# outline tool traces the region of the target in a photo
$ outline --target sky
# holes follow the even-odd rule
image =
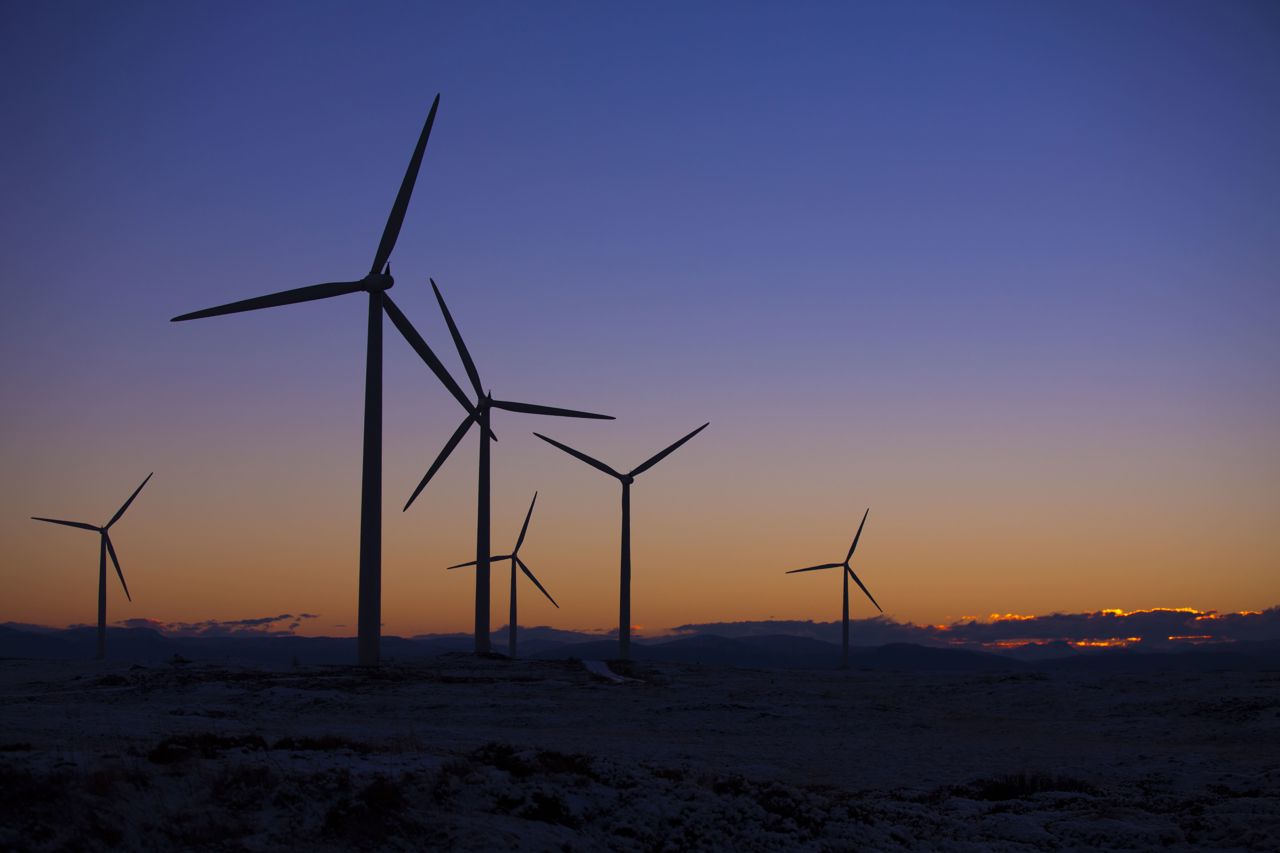
[[[168,317],[241,298],[365,274],[431,99],[441,92],[441,107],[392,264],[395,299],[460,381],[464,375],[426,280],[439,282],[487,384],[498,397],[612,413],[612,423],[495,414],[493,550],[507,551],[535,489],[539,500],[522,554],[562,607],[522,587],[520,622],[589,631],[617,626],[619,484],[533,438],[534,429],[628,468],[707,420],[711,427],[638,480],[633,490],[633,622],[650,633],[685,624],[838,618],[839,575],[784,570],[841,559],[865,508],[872,508],[853,566],[893,620],[945,624],[968,615],[1150,609],[1261,610],[1279,604],[1280,381],[1280,16],[1274,4],[1238,2],[917,2],[676,4],[38,3],[0,2],[0,183],[0,478],[0,621],[62,625],[95,620],[97,544],[90,533],[31,522],[32,514],[104,523],[149,471],[156,475],[113,533],[134,602],[109,589],[109,618],[191,623],[307,612],[300,633],[354,635],[365,318],[360,296],[174,325]],[[407,513],[398,510],[463,414],[389,325],[385,325],[383,632],[404,635],[470,630],[473,580],[442,567],[474,557],[475,441],[471,436]],[[494,570],[493,627],[506,621],[506,567]]]

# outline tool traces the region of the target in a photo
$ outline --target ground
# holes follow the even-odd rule
[[[1280,673],[1219,673],[1163,676],[755,671],[648,663],[627,672],[641,680],[616,685],[589,673],[580,662],[515,662],[458,655],[367,671],[346,667],[248,668],[185,663],[143,667],[119,663],[0,662],[0,849],[189,848],[644,850],[845,850],[1276,849],[1280,835]]]

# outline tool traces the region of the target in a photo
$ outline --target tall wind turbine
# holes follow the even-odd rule
[[[100,536],[100,557],[98,595],[98,626],[96,659],[105,658],[106,616],[106,561],[108,554],[116,570],[127,599],[131,602],[131,597],[115,550],[110,539],[109,530],[124,514],[134,500],[153,475],[153,471],[130,496],[105,525],[101,526],[80,522],[41,517],[31,517],[35,520],[98,532]]]
[[[537,496],[535,492],[517,540],[511,554],[490,557],[490,562],[500,562],[507,559],[511,561],[509,624],[509,656],[514,660],[517,654],[517,566],[524,573],[553,605],[559,610],[558,604],[537,579],[530,569],[519,556],[519,550],[525,538]],[[450,570],[478,564],[475,560],[446,567]]]
[[[495,408],[515,412],[552,416],[612,420],[613,416],[526,403],[496,400],[484,389],[475,364],[464,342],[438,287],[432,279],[431,284],[445,320],[477,398],[474,405],[459,392],[454,395],[467,411],[467,415],[440,452],[406,503],[403,510],[407,510],[474,424],[479,426],[479,453],[477,503],[476,585],[474,638],[476,654],[488,653],[490,646],[489,628],[490,620],[490,444],[493,434],[490,429],[491,410]]]
[[[176,322],[318,300],[363,291],[368,292],[367,339],[364,412],[362,486],[359,553],[358,660],[361,665],[377,665],[380,654],[381,556],[382,357],[382,314],[384,310],[404,336],[455,396],[462,394],[411,325],[386,292],[394,284],[389,259],[400,232],[441,98],[438,93],[432,104],[380,240],[369,273],[360,280],[318,284],[248,299],[174,317]]]
[[[534,435],[620,481],[622,485],[621,505],[622,509],[620,558],[619,652],[622,660],[630,660],[630,597],[631,575],[630,522],[630,488],[636,477],[653,466],[708,426],[708,422],[659,452],[626,474],[620,473],[611,467],[581,452],[541,434]]]
[[[849,578],[853,579],[866,595],[873,605],[882,613],[884,613],[867,588],[853,571],[850,565],[850,561],[856,548],[869,511],[868,507],[863,517],[844,561],[840,563],[825,564],[788,571],[787,574],[829,569],[842,567],[843,589],[842,639],[843,648],[842,668],[848,669],[849,639]]]

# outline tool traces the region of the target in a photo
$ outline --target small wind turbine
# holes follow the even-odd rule
[[[536,432],[537,437],[620,481],[622,485],[622,512],[620,558],[619,651],[620,659],[630,660],[630,596],[631,574],[630,523],[630,488],[636,477],[653,466],[708,426],[709,421],[653,456],[626,474],[621,473],[606,464],[570,447]]]
[[[463,438],[474,423],[480,428],[477,504],[476,584],[474,639],[476,655],[489,652],[490,596],[490,444],[493,434],[490,429],[491,410],[495,408],[515,412],[552,416],[613,420],[612,416],[533,404],[492,399],[492,393],[485,391],[474,363],[438,287],[432,279],[432,287],[477,399],[473,405],[459,390],[453,394],[467,411],[467,415],[440,452],[404,506],[406,511]]]
[[[846,570],[842,573],[843,583],[842,646],[843,646],[842,667],[848,669],[849,639],[849,579],[852,578],[881,613],[884,613],[869,591],[851,568],[850,561],[856,548],[869,511],[868,507],[858,528],[850,548],[843,563],[824,564],[788,571],[787,574],[805,572],[835,568],[842,568]]]
[[[100,559],[98,593],[98,626],[96,659],[105,658],[106,616],[106,560],[109,555],[117,573],[127,598],[131,603],[131,597],[128,590],[116,552],[112,544],[108,531],[123,515],[153,474],[152,472],[130,496],[106,524],[101,527],[87,523],[40,517],[31,517],[35,520],[98,532],[100,536]]]
[[[506,560],[511,561],[509,625],[509,656],[515,660],[517,653],[517,565],[534,584],[558,610],[558,604],[537,579],[530,569],[519,556],[519,550],[525,538],[537,496],[536,491],[511,554],[490,557],[490,563]],[[473,560],[447,567],[449,570],[477,565],[477,561]]]
[[[358,660],[361,665],[376,665],[380,658],[382,443],[382,314],[384,310],[401,333],[453,394],[466,398],[386,292],[394,283],[388,260],[398,238],[441,98],[436,94],[386,224],[369,273],[361,280],[326,283],[293,289],[177,316],[171,319],[176,322],[318,300],[364,291],[369,293],[365,385],[358,597]]]

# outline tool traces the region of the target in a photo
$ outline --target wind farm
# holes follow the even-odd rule
[[[1280,616],[1277,600],[1280,251],[1277,20],[1270,4],[924,2],[615,6],[277,3],[199,7],[125,2],[10,5],[0,32],[6,87],[0,274],[0,477],[0,850],[541,850],[1272,851],[1280,825]],[[99,537],[96,613],[90,614],[89,535]]]

